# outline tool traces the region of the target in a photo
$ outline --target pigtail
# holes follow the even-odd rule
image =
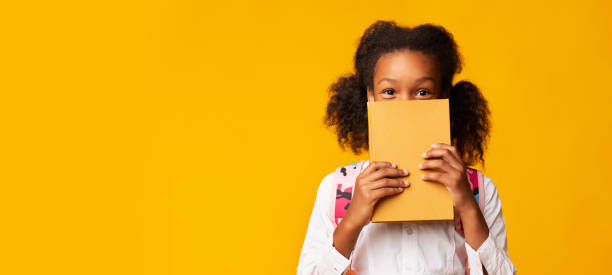
[[[325,126],[336,126],[335,129],[339,143],[343,149],[348,145],[355,154],[361,154],[361,149],[368,148],[368,131],[367,104],[367,94],[365,86],[361,85],[359,78],[355,73],[350,75],[341,77],[331,85],[329,92],[331,96],[328,104],[324,120]]]
[[[451,135],[453,144],[461,154],[462,159],[465,165],[472,165],[479,161],[484,167],[484,152],[486,149],[489,133],[490,124],[489,117],[490,113],[487,101],[477,87],[472,83],[468,81],[460,81],[453,86],[450,92],[449,98],[451,122]]]

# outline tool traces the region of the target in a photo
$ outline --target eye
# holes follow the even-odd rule
[[[432,94],[426,89],[419,89],[417,92],[417,96],[426,96],[430,94]]]
[[[392,89],[385,89],[384,91],[383,89],[383,94],[390,95],[394,95],[395,93],[396,92]]]

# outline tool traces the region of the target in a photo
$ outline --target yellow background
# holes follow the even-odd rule
[[[428,22],[444,25],[454,34],[467,63],[458,79],[468,79],[480,86],[491,104],[493,127],[486,172],[499,188],[507,225],[510,256],[521,274],[606,274],[610,268],[612,174],[611,160],[612,92],[610,88],[612,36],[611,5],[605,1],[509,1],[503,2],[481,1],[162,1],[4,1],[0,6],[0,274],[276,274],[294,274],[316,191],[321,179],[337,167],[368,158],[340,150],[332,131],[321,126],[329,86],[337,77],[349,72],[357,41],[364,29],[377,19],[393,19],[405,26]]]

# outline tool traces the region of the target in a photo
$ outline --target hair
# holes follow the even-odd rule
[[[339,144],[344,149],[349,146],[356,155],[368,148],[367,87],[373,88],[374,68],[379,58],[384,54],[405,49],[420,52],[431,57],[436,61],[441,74],[441,85],[442,93],[448,95],[451,121],[451,144],[457,148],[465,165],[472,165],[478,161],[484,166],[484,153],[489,135],[490,124],[489,119],[489,111],[487,101],[477,87],[469,81],[461,81],[452,85],[454,75],[462,71],[462,58],[452,35],[444,28],[440,26],[429,24],[420,25],[413,28],[399,26],[393,21],[377,21],[365,30],[361,38],[354,57],[354,73],[341,77],[331,85],[329,91],[330,97],[323,123],[328,127],[335,126]]]

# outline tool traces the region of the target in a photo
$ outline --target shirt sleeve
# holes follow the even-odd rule
[[[483,215],[489,228],[489,234],[487,238],[476,251],[466,241],[465,245],[468,258],[468,264],[470,268],[470,274],[482,274],[482,265],[490,275],[499,274],[516,274],[516,269],[509,257],[507,250],[507,241],[505,223],[501,207],[501,201],[495,186],[491,179],[484,175],[483,183],[485,193],[480,199],[485,199],[485,205]]]
[[[340,274],[344,273],[349,265],[350,261],[337,251],[333,245],[333,237],[334,227],[329,217],[333,188],[333,171],[323,179],[318,189],[313,210],[311,214],[303,246],[301,252],[297,269],[297,275],[326,274]]]

